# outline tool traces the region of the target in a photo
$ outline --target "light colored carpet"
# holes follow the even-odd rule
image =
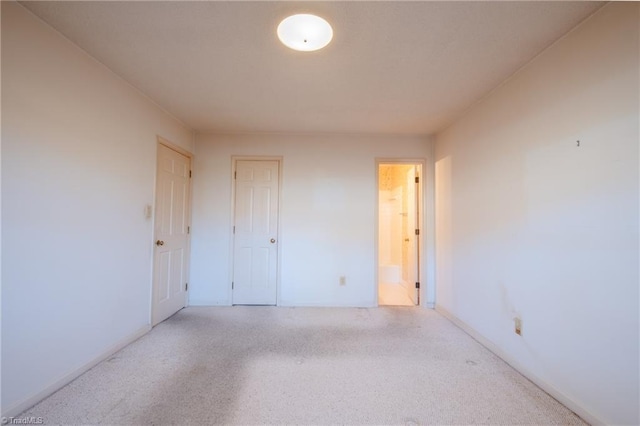
[[[576,415],[549,396],[436,312],[419,308],[375,308],[371,309],[327,308],[225,307],[209,308],[191,307],[182,311],[20,416],[42,416],[47,424],[102,424],[125,425],[202,424],[373,424],[377,425],[454,424],[585,424]]]

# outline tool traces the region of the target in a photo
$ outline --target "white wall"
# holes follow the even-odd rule
[[[391,237],[392,237],[391,228],[394,206],[394,202],[389,200],[393,197],[390,190],[379,190],[379,216],[378,239],[378,247],[379,255],[378,259],[380,265],[390,265],[392,262]]]
[[[590,421],[618,424],[639,424],[639,253],[638,249],[639,157],[639,12],[638,3],[614,3],[607,6],[528,65],[436,138],[437,306],[452,315],[537,382]],[[523,336],[515,335],[513,317],[523,318]]]
[[[2,2],[2,404],[3,415],[13,414],[42,397],[100,356],[149,328],[153,221],[144,218],[144,205],[153,204],[157,134],[192,151],[193,137],[189,130],[163,112],[116,76],[14,2]]]
[[[279,305],[314,306],[376,306],[376,202],[378,187],[375,158],[431,158],[430,141],[424,137],[397,136],[281,135],[199,135],[196,139],[196,152],[194,166],[194,190],[190,305],[228,305],[231,301],[231,277],[230,264],[231,222],[232,156],[283,156],[283,181],[280,217],[280,284]],[[339,286],[339,276],[346,276],[347,286]]]

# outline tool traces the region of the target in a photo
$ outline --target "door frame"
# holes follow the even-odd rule
[[[193,154],[181,147],[156,134],[156,145],[155,168],[154,185],[153,198],[151,210],[151,230],[152,236],[150,245],[151,249],[151,282],[149,318],[149,323],[152,327],[157,325],[153,323],[154,317],[154,312],[156,308],[154,303],[155,289],[155,229],[157,193],[158,177],[158,158],[161,145],[189,158],[190,166],[190,173],[193,169]],[[186,283],[190,282],[191,239],[191,233],[188,231],[188,235],[185,259],[186,259],[185,271]],[[192,192],[193,183],[192,174],[190,176],[188,187],[187,212],[187,219],[189,228],[192,222]],[[188,285],[185,294],[184,306],[187,307],[189,298],[189,289],[190,285]]]
[[[234,251],[235,240],[233,231],[235,216],[236,186],[236,181],[234,177],[238,161],[274,161],[278,162],[278,205],[277,234],[276,238],[278,242],[277,246],[276,279],[276,306],[279,306],[281,298],[281,281],[280,276],[281,270],[282,248],[281,229],[282,195],[284,168],[284,161],[283,156],[261,156],[231,155],[231,172],[229,176],[231,189],[231,197],[229,226],[228,230],[229,234],[229,259],[227,293],[228,304],[233,306],[233,292],[232,285],[234,270]]]
[[[378,307],[379,285],[379,212],[380,199],[379,192],[379,170],[381,164],[414,165],[421,166],[420,200],[418,200],[421,215],[419,219],[420,233],[418,237],[419,263],[419,275],[418,279],[420,283],[418,307],[435,308],[434,275],[433,267],[435,263],[434,248],[434,228],[435,230],[433,207],[433,169],[430,165],[430,159],[405,157],[399,158],[380,157],[375,159],[375,168],[374,241],[374,277],[373,306]]]

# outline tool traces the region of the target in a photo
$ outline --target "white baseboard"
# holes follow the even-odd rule
[[[307,307],[330,308],[374,308],[378,305],[361,304],[345,303],[330,303],[308,302],[297,302],[285,301],[279,300],[277,306],[282,307]]]
[[[45,398],[49,396],[81,375],[99,363],[152,330],[150,325],[145,325],[130,335],[104,350],[102,353],[80,367],[70,372],[35,394],[26,398],[19,402],[12,405],[2,412],[2,417],[15,417],[24,411],[30,408]]]
[[[436,306],[434,310],[452,322],[473,338],[516,370],[551,396],[564,405],[588,423],[592,425],[605,425],[607,423],[598,418],[574,400],[566,395],[548,382],[540,378],[524,367],[514,359],[507,354],[492,342],[484,337],[472,327],[442,307]]]
[[[230,301],[226,300],[220,300],[200,299],[190,299],[188,305],[189,306],[231,306],[231,305]]]

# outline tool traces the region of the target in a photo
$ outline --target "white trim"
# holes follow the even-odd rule
[[[147,333],[151,330],[151,326],[147,324],[139,329],[135,332],[107,348],[100,354],[96,356],[91,360],[78,368],[73,370],[52,383],[39,392],[28,397],[6,409],[2,414],[2,417],[14,417],[25,411],[63,387],[71,382],[78,377],[104,360],[138,339]]]
[[[460,319],[444,308],[437,306],[434,310],[449,320],[485,347],[544,391],[588,423],[592,425],[605,425],[606,423],[590,412],[584,407],[548,382],[542,379],[523,366],[516,360],[505,352],[492,342],[486,338],[472,327]]]
[[[219,306],[232,306],[230,301],[228,300],[222,300],[200,299],[191,299],[189,302],[189,307],[196,307]]]
[[[188,150],[187,150],[180,146],[175,144],[164,138],[158,135],[157,136],[157,142],[187,157],[191,160],[193,160],[193,153]]]
[[[278,306],[281,307],[307,307],[330,308],[378,308],[377,304],[364,304],[342,303],[329,303],[329,304],[321,302],[299,302],[283,301],[279,301]]]
[[[237,131],[231,130],[205,130],[203,131],[195,131],[196,137],[201,136],[232,135],[265,136],[323,136],[372,137],[386,139],[390,137],[416,137],[420,138],[429,137],[431,134],[416,132],[418,133],[391,133],[365,132],[323,131],[279,131],[259,130],[255,131],[241,130]]]

